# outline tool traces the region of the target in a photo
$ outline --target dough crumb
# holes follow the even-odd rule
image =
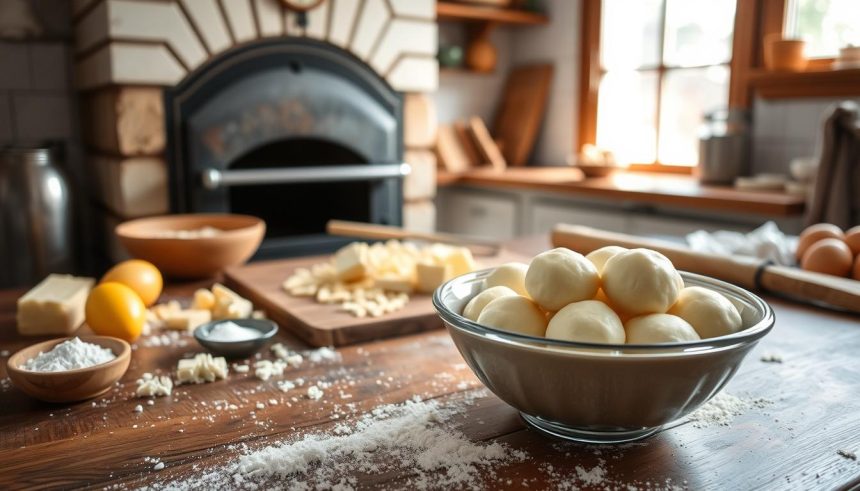
[[[781,355],[774,353],[765,353],[760,357],[760,361],[767,363],[783,363],[783,359]]]
[[[838,449],[837,454],[847,459],[852,460],[857,460],[857,456],[856,453],[848,450],[842,449]]]

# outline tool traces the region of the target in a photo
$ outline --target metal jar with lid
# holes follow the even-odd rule
[[[748,113],[744,110],[733,109],[729,110],[719,110],[706,114],[704,123],[700,131],[699,161],[696,170],[696,174],[702,183],[715,184],[732,184],[737,177],[745,175],[749,172],[749,153],[750,149]]]
[[[49,273],[71,272],[74,264],[72,197],[68,180],[64,172],[57,164],[54,150],[46,147],[8,147],[0,149],[0,287],[22,286],[35,284]]]

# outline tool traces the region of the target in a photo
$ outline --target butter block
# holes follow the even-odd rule
[[[417,290],[424,293],[431,293],[440,285],[452,277],[451,266],[446,263],[419,262],[416,265]]]
[[[253,311],[253,304],[249,301],[223,285],[217,283],[212,286],[212,292],[215,298],[215,304],[211,311],[213,319],[238,319],[250,317]]]
[[[468,248],[462,247],[455,247],[450,251],[449,255],[445,258],[445,262],[451,267],[451,274],[455,277],[474,271],[476,268],[476,264],[471,252]]]
[[[85,315],[85,304],[89,293],[95,283],[95,279],[67,275],[51,274],[17,301],[17,330],[22,335],[72,335],[84,321]]]
[[[368,256],[368,251],[369,247],[366,243],[354,242],[344,247],[337,251],[334,257],[334,265],[337,279],[344,281],[351,281],[360,279],[367,274]]]
[[[165,328],[175,330],[191,330],[212,320],[212,316],[210,310],[200,309],[186,309],[171,314],[163,320]]]

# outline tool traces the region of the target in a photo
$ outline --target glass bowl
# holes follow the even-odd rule
[[[568,440],[593,443],[619,443],[637,440],[652,435],[665,425],[684,416],[706,402],[723,388],[735,373],[744,358],[760,339],[770,331],[775,320],[772,308],[759,297],[746,290],[712,278],[681,271],[686,286],[700,286],[722,293],[737,307],[742,316],[744,329],[734,334],[692,342],[643,345],[585,343],[541,338],[509,332],[481,325],[460,315],[467,302],[482,290],[483,279],[493,270],[487,269],[457,277],[440,286],[434,293],[433,304],[466,362],[475,374],[494,394],[519,411],[527,424],[542,432]]]

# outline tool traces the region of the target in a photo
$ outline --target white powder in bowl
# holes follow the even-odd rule
[[[220,342],[234,342],[247,341],[259,338],[263,334],[258,330],[242,326],[231,321],[225,321],[217,324],[210,329],[206,338],[209,340]]]
[[[36,356],[26,361],[21,367],[24,370],[38,372],[57,372],[85,368],[108,362],[117,357],[110,349],[94,344],[85,342],[76,337],[58,344],[48,352],[41,352]]]

